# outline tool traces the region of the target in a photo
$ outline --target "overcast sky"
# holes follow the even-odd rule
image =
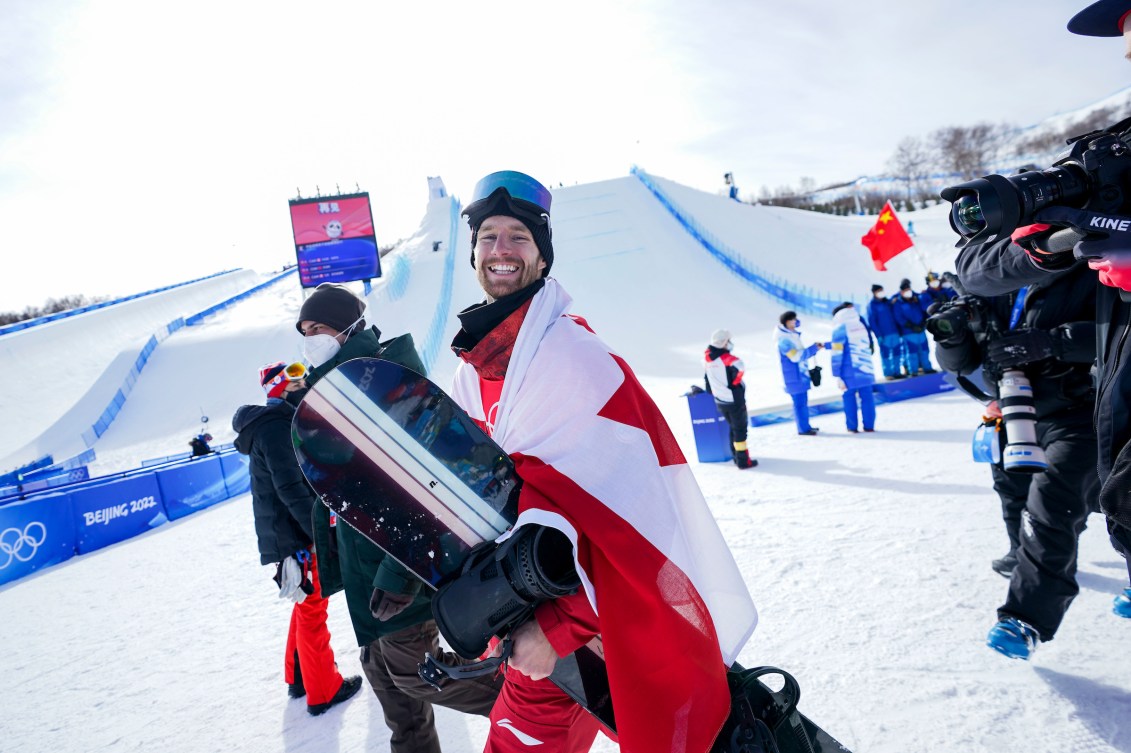
[[[199,0],[183,3],[112,0],[0,0],[0,310],[12,310],[66,293],[126,294],[239,266],[269,271],[295,259],[286,199],[359,187],[371,192],[378,243],[388,244],[415,231],[427,201],[426,176],[440,175],[454,195],[467,196],[478,177],[497,169],[520,169],[553,186],[625,176],[631,165],[706,190],[720,190],[724,171],[732,171],[744,194],[812,177],[820,184],[881,172],[897,141],[945,126],[988,121],[1024,125],[1090,104],[1131,84],[1131,65],[1122,59],[1122,40],[1075,37],[1064,26],[1085,0],[996,0],[961,4],[951,0],[759,1],[596,0],[383,2],[372,0]]]

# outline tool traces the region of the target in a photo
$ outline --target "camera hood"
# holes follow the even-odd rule
[[[942,198],[952,203],[949,219],[951,227],[961,237],[955,246],[961,248],[971,243],[984,243],[1012,233],[1021,220],[1021,208],[1016,189],[1009,179],[1000,175],[988,175],[983,177],[946,188],[941,191]]]

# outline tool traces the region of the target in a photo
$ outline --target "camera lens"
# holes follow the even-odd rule
[[[983,215],[982,207],[976,194],[967,194],[958,199],[953,205],[951,211],[953,222],[955,227],[963,237],[971,237],[986,228],[986,221]]]

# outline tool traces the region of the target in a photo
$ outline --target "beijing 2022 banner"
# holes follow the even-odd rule
[[[289,204],[300,280],[302,287],[313,287],[326,282],[340,283],[381,277],[380,261],[374,231],[368,192],[361,193],[309,199],[290,200]]]

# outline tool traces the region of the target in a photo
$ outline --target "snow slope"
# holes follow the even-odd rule
[[[96,419],[120,384],[148,339],[155,335],[164,336],[166,326],[178,318],[190,316],[255,285],[259,278],[252,270],[237,271],[8,334],[0,338],[0,356],[16,379],[9,379],[0,398],[0,414],[19,430],[0,433],[0,472],[54,451],[54,446],[26,446],[76,406],[89,402],[87,411],[76,416],[72,426],[60,427],[77,436],[91,424],[81,422],[91,411]],[[24,446],[23,456],[6,457]]]
[[[969,438],[980,413],[978,404],[956,393],[918,401],[881,406],[875,435],[848,435],[838,415],[817,418],[822,436],[800,438],[789,424],[751,430],[751,447],[761,466],[745,473],[725,464],[695,464],[695,471],[757,602],[762,621],[739,661],[781,665],[800,679],[803,710],[858,753],[988,753],[1023,747],[1029,753],[1131,751],[1131,622],[1110,614],[1111,598],[1126,584],[1124,564],[1108,545],[1099,515],[1081,538],[1080,593],[1055,641],[1041,647],[1031,663],[1010,662],[982,645],[1007,586],[988,566],[1008,546],[987,467],[969,461]],[[0,590],[0,639],[10,648],[0,660],[8,692],[0,713],[3,751],[319,752],[387,749],[388,737],[376,699],[367,692],[320,718],[308,718],[301,702],[287,702],[280,672],[288,609],[275,597],[270,568],[259,567],[247,495],[91,555],[83,556]],[[682,391],[701,379],[700,354],[711,329],[730,326],[746,361],[753,405],[784,401],[768,331],[782,306],[761,296],[708,257],[634,178],[625,178],[555,191],[555,274],[576,299],[575,310],[632,363],[670,422],[687,456],[696,457]],[[107,467],[182,450],[203,407],[220,442],[236,405],[263,400],[254,378],[261,362],[296,357],[300,344],[292,325],[301,299],[297,288],[281,284],[168,338],[157,351],[122,413],[96,449]],[[858,238],[871,222],[775,209],[770,212],[687,191],[679,197],[718,236],[784,276],[865,294],[874,276]],[[451,240],[450,205],[433,202],[415,236],[382,261],[392,273],[369,296],[374,319],[388,335],[409,330],[423,349],[440,310],[444,338],[455,328],[454,312],[481,297],[468,264],[469,238],[462,227]],[[480,750],[487,722],[439,709],[437,719],[447,753]],[[361,671],[341,596],[331,601],[332,642],[344,673]],[[931,210],[911,214],[921,237],[938,239],[938,255],[926,250],[928,263],[950,259],[944,213]],[[891,273],[922,279],[921,262],[905,253]],[[433,372],[443,383],[455,364],[441,349]],[[810,337],[827,335],[828,322],[804,322]],[[760,240],[772,237],[777,253],[767,254]],[[602,738],[594,750],[617,750]]]

